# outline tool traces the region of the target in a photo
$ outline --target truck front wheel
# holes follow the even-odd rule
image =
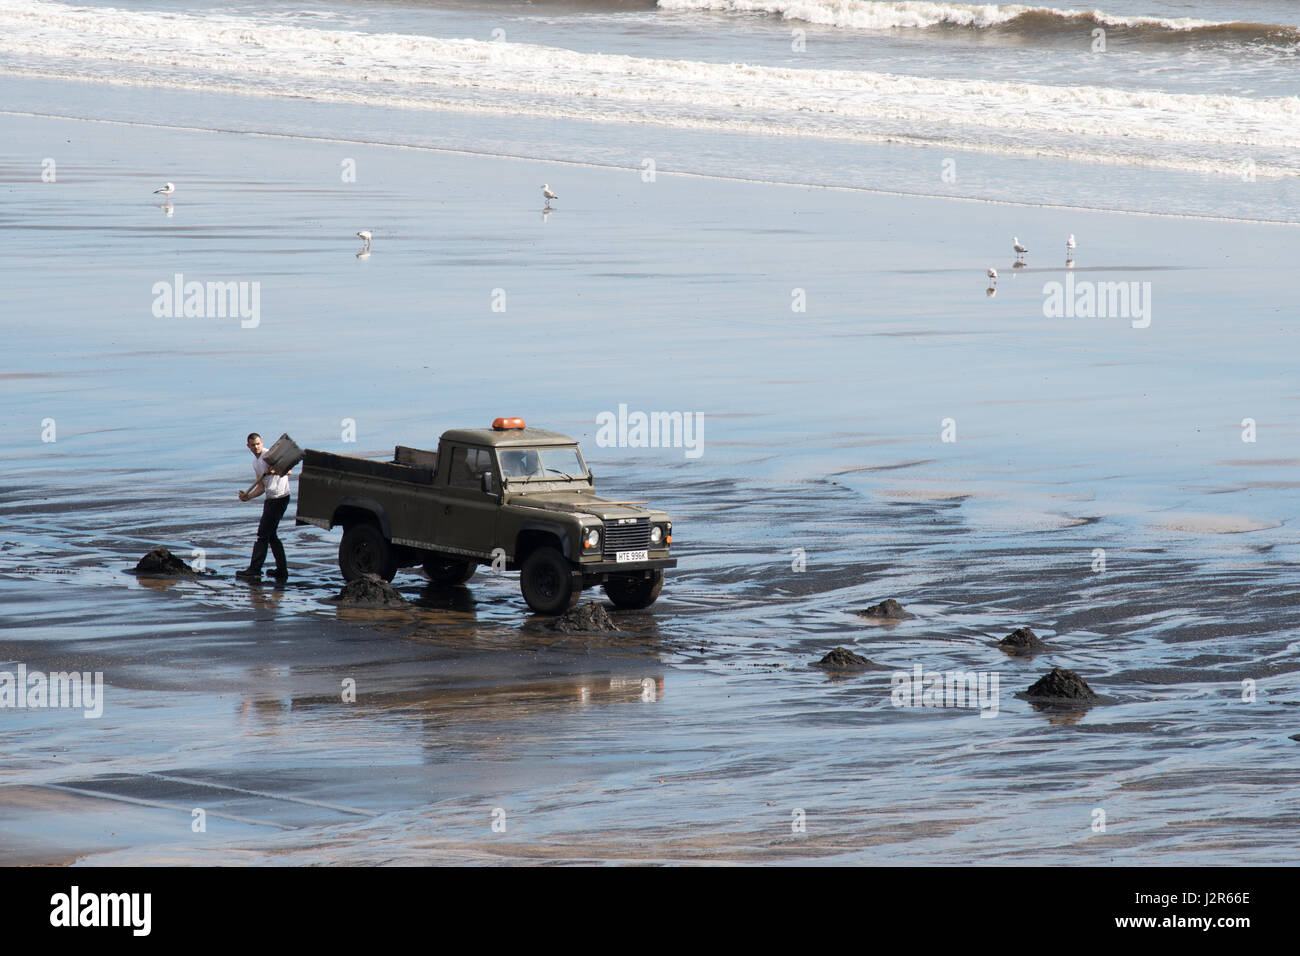
[[[477,564],[474,560],[463,559],[450,555],[433,553],[423,564],[423,568],[430,581],[436,584],[447,586],[461,585],[470,579],[476,571]]]
[[[392,547],[375,525],[368,523],[357,523],[346,529],[339,547],[339,565],[345,580],[351,582],[368,573],[377,575],[390,582],[396,574],[397,566]]]
[[[580,596],[581,587],[568,562],[560,552],[552,547],[546,546],[533,551],[526,559],[521,569],[520,584],[522,594],[530,608],[541,614],[559,614],[576,604]]]
[[[664,580],[664,573],[662,569],[653,569],[648,577],[633,575],[610,575],[604,586],[605,592],[615,606],[621,609],[643,609],[654,603],[660,594]]]

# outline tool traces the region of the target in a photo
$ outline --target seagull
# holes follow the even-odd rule
[[[175,187],[171,182],[167,182],[161,187],[153,191],[156,194],[170,195],[175,191]]]
[[[1070,234],[1066,242],[1067,254],[1072,254],[1076,246],[1075,235]]]
[[[558,199],[558,196],[550,190],[548,184],[543,184],[542,189],[543,195],[549,205],[550,200]]]
[[[987,276],[993,284],[997,284],[996,283],[998,276],[997,272],[995,268],[989,268],[987,271]]]
[[[1027,248],[1020,244],[1018,237],[1013,237],[1013,248],[1018,256],[1022,256],[1029,251]]]
[[[356,233],[357,237],[361,238],[364,243],[364,251],[368,251],[371,245],[372,233],[368,230],[364,230]]]

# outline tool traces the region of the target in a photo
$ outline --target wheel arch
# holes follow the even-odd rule
[[[568,530],[561,526],[539,521],[527,521],[522,524],[515,538],[515,549],[512,563],[520,567],[530,554],[540,547],[555,546],[563,557],[571,562],[570,551],[570,541]]]
[[[333,512],[331,519],[331,527],[342,526],[345,530],[353,524],[366,521],[376,524],[385,538],[391,540],[391,531],[386,511],[380,503],[372,499],[356,497],[345,497],[340,499]]]

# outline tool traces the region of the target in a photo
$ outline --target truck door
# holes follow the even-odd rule
[[[483,473],[493,472],[493,491],[500,487],[491,448],[453,445],[450,450],[446,484],[438,489],[442,502],[438,517],[438,541],[451,549],[489,557],[497,542],[496,536],[499,507],[496,495],[485,494],[481,487]]]

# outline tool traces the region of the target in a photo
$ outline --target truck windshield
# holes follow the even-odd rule
[[[539,447],[501,449],[499,453],[503,477],[507,480],[535,480],[586,479],[587,471],[576,446],[543,446]]]

